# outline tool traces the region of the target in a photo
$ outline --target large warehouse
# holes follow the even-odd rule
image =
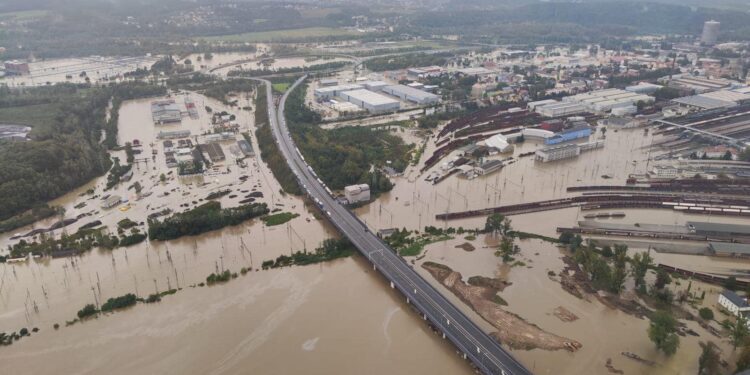
[[[615,108],[630,106],[639,103],[637,102],[652,103],[655,101],[654,97],[618,89],[604,89],[566,97],[562,98],[563,102],[573,103],[577,103],[583,106],[587,111],[596,112],[608,112]]]
[[[373,113],[385,112],[398,110],[400,107],[400,102],[396,100],[374,92],[362,89],[356,90],[341,92],[339,95],[342,99],[359,106]]]
[[[403,100],[413,102],[421,105],[439,103],[440,97],[434,94],[428,92],[403,85],[389,85],[391,86],[386,86],[381,89],[384,93],[398,97]]]
[[[151,103],[151,109],[153,122],[156,124],[163,124],[168,123],[181,122],[181,110],[174,100],[169,99],[167,100],[159,100]]]
[[[363,86],[358,84],[347,84],[345,85],[341,85],[325,87],[321,87],[314,90],[314,95],[317,99],[322,100],[328,100],[340,95],[343,92],[355,90],[363,89]]]

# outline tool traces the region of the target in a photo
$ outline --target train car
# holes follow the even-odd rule
[[[692,211],[704,211],[704,208],[702,207],[689,207],[689,210]]]
[[[675,210],[682,211],[690,209],[688,208],[690,207],[682,206],[674,206],[673,209]]]
[[[705,211],[716,212],[722,212],[722,209],[720,208],[711,207],[707,207],[706,206]]]
[[[682,206],[696,206],[696,204],[695,203],[691,203],[681,202],[682,203],[678,203]]]
[[[667,206],[675,206],[679,205],[679,203],[673,202],[662,202],[662,205]]]
[[[747,206],[733,205],[728,206],[733,209],[737,209],[746,210],[750,209],[750,207]]]
[[[724,207],[723,212],[732,213],[740,213],[741,211],[740,209],[726,208],[725,209]]]

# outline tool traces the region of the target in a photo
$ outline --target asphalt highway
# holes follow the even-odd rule
[[[296,147],[288,129],[284,115],[285,103],[289,93],[307,77],[303,76],[291,86],[281,98],[277,107],[274,103],[271,84],[265,80],[259,80],[265,83],[270,123],[276,143],[303,190],[316,204],[331,222],[371,263],[388,281],[406,297],[407,302],[415,306],[425,320],[429,322],[457,347],[456,348],[484,374],[513,375],[531,374],[524,366],[517,361],[495,340],[486,333],[422,277],[349,210],[337,202],[323,183],[306,163]]]

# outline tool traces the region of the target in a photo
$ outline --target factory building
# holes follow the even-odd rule
[[[169,99],[167,100],[159,100],[151,103],[151,110],[153,122],[156,124],[161,124],[181,122],[182,114],[180,108],[173,99]]]
[[[565,130],[549,138],[545,139],[545,144],[552,145],[573,140],[584,138],[588,138],[592,133],[591,127],[587,125],[580,125],[574,127],[570,129]]]
[[[582,105],[587,111],[601,113],[610,111],[614,108],[625,107],[633,105],[639,102],[649,103],[653,103],[656,99],[647,95],[640,94],[619,89],[604,89],[562,98],[563,102],[578,103]]]
[[[501,134],[497,134],[485,140],[484,142],[487,147],[493,148],[497,150],[498,152],[503,153],[509,152],[513,150],[513,146],[510,144],[505,136]]]
[[[321,100],[329,100],[339,95],[343,92],[361,89],[364,87],[358,84],[347,84],[345,85],[339,85],[335,86],[325,87],[318,88],[314,90],[314,95],[316,99]]]
[[[382,88],[382,91],[387,94],[395,96],[403,100],[413,102],[422,105],[433,104],[439,102],[440,97],[434,94],[428,92],[402,85],[390,85]]]
[[[580,154],[581,150],[580,146],[576,144],[567,144],[565,145],[555,146],[542,149],[536,151],[535,156],[535,161],[547,162],[577,157]]]
[[[173,139],[189,137],[191,133],[190,130],[179,130],[175,131],[160,131],[157,136],[158,139]]]
[[[674,99],[672,102],[682,107],[686,107],[690,109],[705,110],[723,108],[729,108],[741,104],[750,102],[750,94],[735,91],[725,90],[719,90],[701,94]]]
[[[568,144],[549,147],[535,151],[535,160],[546,163],[548,162],[567,159],[577,157],[583,152],[604,147],[604,141],[599,141],[580,144]]]
[[[686,74],[684,75],[675,76],[670,80],[667,81],[666,77],[659,80],[668,82],[670,86],[689,90],[693,90],[698,94],[722,89],[729,88],[733,85],[732,81],[720,78],[714,79]]]
[[[4,61],[4,67],[6,75],[20,75],[29,74],[30,72],[29,64],[24,61],[14,60]]]
[[[322,87],[329,87],[338,85],[338,80],[337,80],[334,78],[331,78],[327,79],[321,79],[319,82],[319,86]]]
[[[546,105],[551,104],[557,103],[559,102],[553,99],[547,99],[545,100],[535,101],[527,103],[527,109],[531,111],[535,111],[537,107]]]
[[[368,81],[362,83],[366,89],[373,91],[379,91],[381,90],[389,84],[383,81]]]
[[[709,20],[704,23],[703,29],[701,37],[701,43],[708,45],[712,45],[716,43],[720,32],[720,22],[715,21],[713,20]]]
[[[552,103],[534,106],[537,113],[545,117],[556,117],[567,116],[586,112],[586,108],[579,103],[571,102],[556,102]]]
[[[369,185],[365,184],[358,184],[344,187],[345,198],[349,204],[352,204],[360,202],[365,202],[370,200],[370,190]]]
[[[400,110],[400,102],[380,94],[370,91],[362,89],[339,93],[341,98],[349,102],[365,109],[372,113],[379,113]]]
[[[255,155],[252,146],[248,141],[244,140],[240,140],[236,142],[238,146],[243,155],[247,157],[252,157]]]
[[[104,209],[109,209],[114,207],[120,204],[122,200],[122,198],[118,195],[111,195],[103,200],[100,206]]]

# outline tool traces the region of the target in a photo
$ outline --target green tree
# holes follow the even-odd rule
[[[670,313],[662,310],[654,312],[651,318],[651,322],[648,329],[648,334],[649,338],[656,346],[656,347],[667,355],[673,355],[679,346],[679,338],[676,334],[677,321],[675,319]]]
[[[704,307],[699,310],[699,315],[702,319],[707,320],[711,320],[714,318],[714,314],[712,310],[710,308]]]
[[[166,181],[166,175],[163,173],[161,173],[159,178],[161,183],[167,182]]]
[[[500,231],[503,227],[504,216],[498,213],[493,213],[487,217],[484,230],[486,233],[490,233],[494,234]]]
[[[721,374],[721,363],[719,349],[713,342],[710,341],[706,342],[700,342],[699,345],[701,346],[702,350],[699,360],[699,368],[698,375],[717,375]]]
[[[649,254],[645,252],[641,252],[634,255],[631,261],[631,267],[632,272],[635,282],[636,287],[645,285],[645,276],[649,268],[653,265],[653,261]]]
[[[656,279],[654,285],[655,288],[660,290],[665,288],[664,287],[672,282],[670,275],[664,270],[663,269],[659,269],[657,270]]]
[[[747,319],[741,316],[736,319],[736,321],[730,326],[729,331],[730,339],[732,343],[734,349],[746,343],[747,338],[750,333],[747,326]]]

